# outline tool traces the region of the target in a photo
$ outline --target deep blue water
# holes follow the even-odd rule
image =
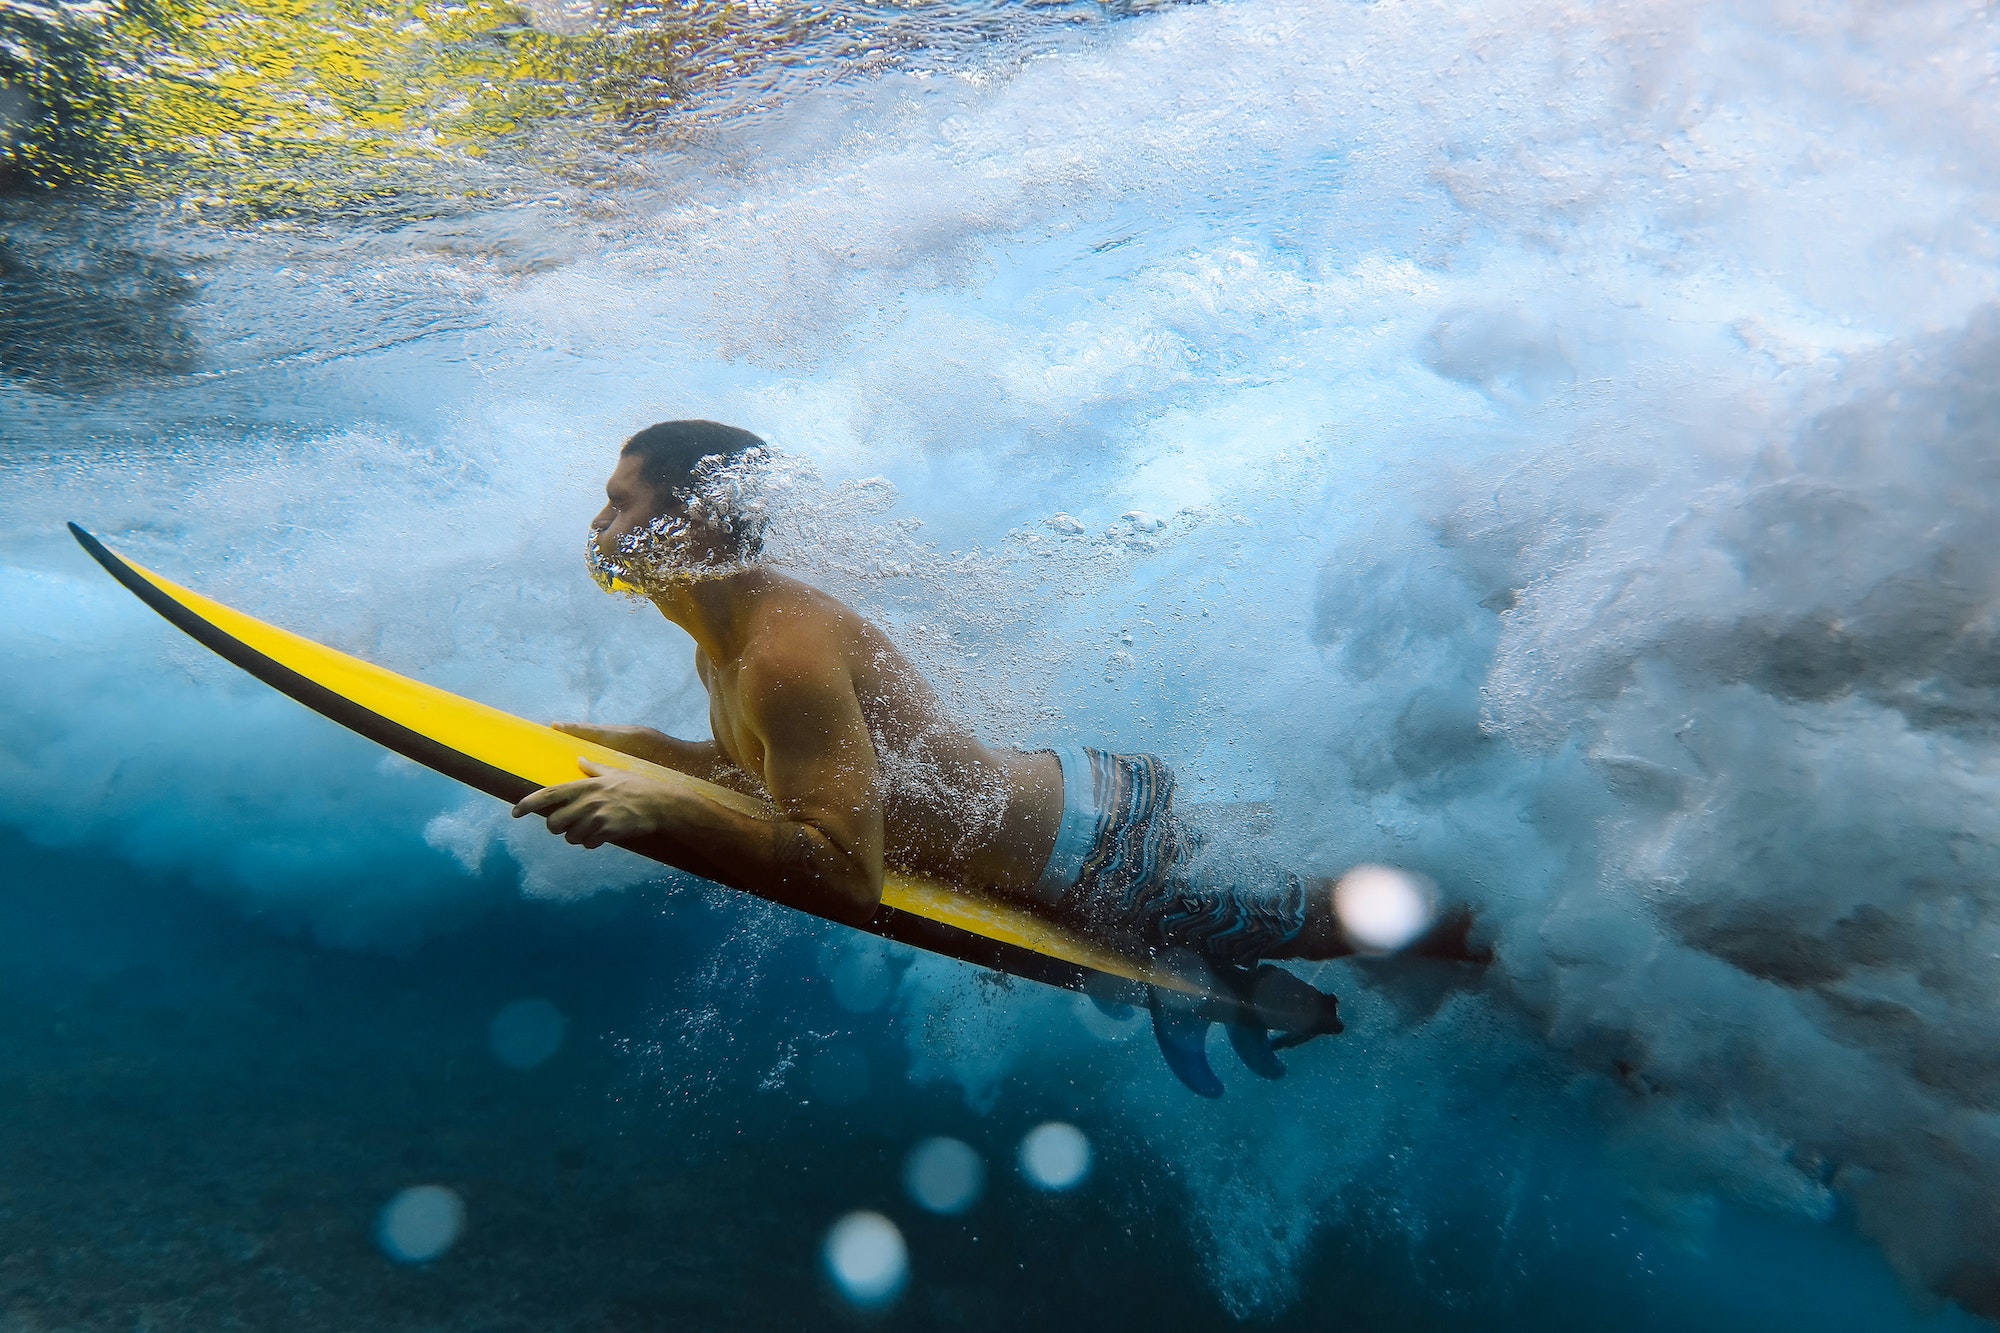
[[[1089,1067],[1011,1080],[982,1114],[944,1088],[902,1084],[898,1043],[886,1019],[844,1012],[804,946],[764,963],[757,985],[733,997],[732,1042],[769,1048],[802,1028],[862,1051],[882,1087],[847,1105],[758,1085],[751,1060],[725,1055],[680,1092],[633,1049],[682,1024],[690,991],[720,999],[699,972],[732,925],[727,903],[663,905],[650,893],[578,906],[509,902],[498,883],[488,914],[399,957],[331,950],[218,906],[184,880],[135,875],[128,864],[80,854],[54,856],[9,842],[4,926],[5,1202],[0,1212],[0,1300],[48,1328],[355,1326],[446,1328],[863,1327],[1188,1327],[1228,1322],[1199,1277],[1173,1173],[1103,1113]],[[1684,1329],[1955,1327],[1960,1320],[1913,1320],[1881,1258],[1849,1233],[1725,1209],[1702,1252],[1686,1252],[1614,1197],[1591,1152],[1568,1139],[1583,1117],[1556,1124],[1483,1123],[1455,1141],[1409,1144],[1431,1185],[1456,1197],[1422,1237],[1383,1232],[1383,1216],[1332,1225],[1313,1248],[1292,1307],[1258,1326],[1392,1328]],[[853,1208],[882,1209],[905,1226],[916,1280],[889,1312],[853,1312],[818,1264],[822,1231]],[[464,1239],[433,1265],[392,1264],[370,1239],[376,1211],[400,1188],[414,1181],[449,1181],[468,1204]],[[963,1219],[929,1217],[901,1194],[900,1159],[917,1138],[945,1132],[973,1144],[997,1164],[990,1195]],[[1069,1196],[1040,1196],[1004,1169],[1018,1133],[1052,1116],[1086,1125],[1102,1158],[1089,1185]],[[506,1070],[486,1048],[492,1013],[521,995],[553,998],[572,1021],[563,1051],[533,1071]]]

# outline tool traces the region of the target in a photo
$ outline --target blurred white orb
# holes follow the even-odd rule
[[[1433,918],[1433,898],[1427,882],[1407,872],[1381,865],[1358,865],[1346,873],[1334,888],[1335,909],[1346,934],[1362,950],[1390,953],[1408,945],[1430,925]]]
[[[906,1159],[903,1178],[907,1190],[914,1201],[931,1212],[947,1215],[958,1215],[976,1203],[982,1193],[985,1179],[985,1163],[976,1150],[964,1142],[946,1137],[935,1137],[919,1142]]]
[[[517,1070],[531,1069],[553,1057],[566,1039],[567,1019],[555,1005],[545,999],[519,999],[504,1006],[496,1013],[489,1026],[489,1049],[502,1064]]]
[[[1081,1182],[1091,1166],[1091,1147],[1088,1139],[1078,1127],[1062,1122],[1047,1122],[1030,1131],[1021,1142],[1019,1150],[1020,1167],[1031,1183],[1044,1190],[1055,1191],[1066,1190]]]
[[[439,1185],[421,1185],[402,1190],[385,1205],[378,1219],[377,1241],[390,1259],[405,1263],[420,1263],[436,1259],[450,1249],[462,1232],[465,1213],[463,1201],[452,1189]]]
[[[877,1212],[863,1211],[847,1214],[830,1229],[823,1249],[828,1272],[849,1300],[860,1306],[880,1305],[892,1299],[901,1289],[908,1275],[908,1253],[902,1235],[891,1220]]]

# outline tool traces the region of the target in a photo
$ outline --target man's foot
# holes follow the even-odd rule
[[[1186,970],[1217,998],[1205,1000],[1159,987],[1148,987],[1148,1000],[1156,1041],[1171,1072],[1195,1094],[1209,1098],[1221,1097],[1224,1087],[1209,1064],[1204,1050],[1211,1024],[1221,1022],[1234,1052],[1249,1071],[1265,1079],[1281,1078],[1287,1071],[1276,1053],[1320,1036],[1344,1032],[1337,997],[1316,989],[1285,969],[1266,963],[1253,966],[1212,962],[1189,953],[1166,961]]]

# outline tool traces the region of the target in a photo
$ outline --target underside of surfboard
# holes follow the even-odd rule
[[[401,755],[511,804],[540,787],[576,779],[578,758],[640,772],[761,818],[775,817],[769,807],[750,797],[591,743],[394,673],[236,611],[124,559],[72,522],[69,529],[85,550],[117,580],[172,624],[235,665],[309,708]],[[1268,1021],[1255,1001],[1224,993],[1180,971],[1119,953],[1012,904],[919,875],[891,871],[886,879],[881,907],[862,929],[883,938],[1043,984],[1089,993],[1104,1001],[1144,1005],[1150,985],[1186,996],[1219,1021]]]

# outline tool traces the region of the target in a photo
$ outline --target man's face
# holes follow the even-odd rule
[[[606,486],[607,504],[592,522],[592,530],[598,551],[606,560],[617,560],[620,554],[619,540],[644,529],[663,513],[652,489],[643,478],[639,459],[630,455],[622,455]],[[670,507],[680,509],[670,501]]]
[[[727,535],[727,523],[719,532],[711,520],[714,502],[676,492],[664,498],[644,477],[639,459],[623,455],[606,486],[607,504],[592,523],[589,557],[594,576],[605,589],[651,596],[667,587],[730,572],[742,563]]]

